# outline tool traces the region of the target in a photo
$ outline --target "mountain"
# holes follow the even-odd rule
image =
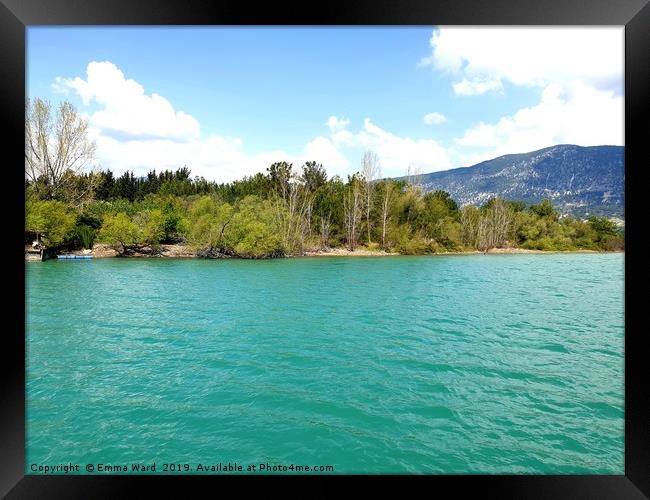
[[[549,198],[560,212],[580,217],[599,215],[624,219],[624,146],[605,146],[583,147],[572,145],[558,145],[527,153],[506,155],[471,166],[419,175],[418,180],[426,191],[441,190],[448,191],[460,205],[472,204],[479,205],[496,196],[511,200],[519,200],[529,203],[536,203],[545,198]]]

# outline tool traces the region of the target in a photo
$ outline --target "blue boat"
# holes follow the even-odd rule
[[[91,259],[94,257],[91,255],[59,255],[58,254],[57,259]]]

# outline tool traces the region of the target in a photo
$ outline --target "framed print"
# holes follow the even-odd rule
[[[387,476],[503,498],[648,498],[648,414],[638,292],[641,182],[650,78],[650,9],[644,0],[573,5],[565,2],[409,2],[408,7],[385,2],[331,3],[314,8],[216,3],[26,1],[2,0],[2,88],[7,158],[8,235],[18,287],[6,294],[11,321],[6,328],[2,492],[7,498],[122,497],[138,487],[180,491],[203,482],[318,481],[319,485],[346,485],[350,478],[383,485]]]

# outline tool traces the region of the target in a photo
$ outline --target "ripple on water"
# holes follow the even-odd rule
[[[27,397],[27,463],[150,461],[331,464],[337,473],[405,472],[410,473],[623,473],[623,256],[619,254],[557,255],[374,258],[298,259],[263,262],[234,261],[105,259],[98,261],[26,263]]]

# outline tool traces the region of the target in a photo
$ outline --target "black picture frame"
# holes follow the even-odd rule
[[[5,131],[2,142],[4,174],[11,173],[8,182],[16,183],[15,196],[6,208],[7,246],[10,254],[5,269],[15,271],[15,281],[5,288],[5,304],[11,320],[4,322],[3,334],[2,423],[1,434],[0,493],[8,498],[117,498],[126,496],[139,486],[149,493],[156,489],[169,495],[210,481],[218,494],[224,484],[238,487],[244,479],[250,479],[266,488],[287,476],[31,476],[24,473],[25,443],[25,346],[24,259],[22,243],[24,227],[24,193],[19,165],[23,160],[26,51],[26,26],[45,25],[348,25],[625,25],[625,197],[626,227],[625,284],[625,475],[548,476],[408,476],[406,480],[426,487],[427,492],[438,492],[440,487],[453,488],[455,496],[469,491],[500,498],[648,498],[650,494],[650,416],[648,412],[647,353],[643,348],[643,337],[647,329],[636,325],[634,319],[640,317],[643,294],[641,287],[640,255],[642,171],[649,166],[645,134],[648,129],[650,78],[650,7],[647,0],[585,0],[570,2],[563,0],[437,0],[411,0],[404,2],[385,0],[328,1],[320,4],[268,2],[253,6],[243,2],[147,0],[137,2],[122,0],[0,0],[0,113]],[[348,487],[351,476],[300,476],[302,482]],[[361,476],[366,481],[383,488],[385,476]]]

